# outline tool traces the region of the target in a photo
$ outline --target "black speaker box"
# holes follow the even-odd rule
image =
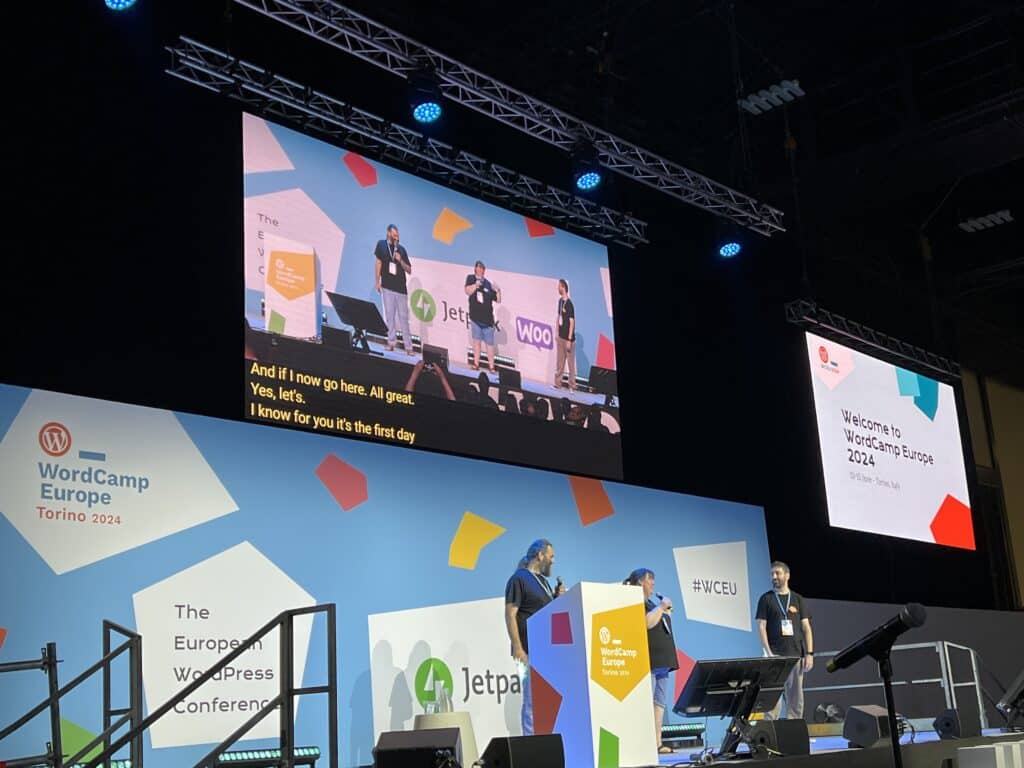
[[[351,332],[346,329],[340,329],[325,325],[321,326],[321,336],[324,347],[335,350],[347,351],[351,351],[352,347],[352,343]]]
[[[846,714],[843,727],[843,737],[849,741],[851,746],[866,748],[890,743],[890,732],[887,711],[884,707],[876,705],[850,706]]]
[[[454,759],[458,756],[460,744],[460,732],[458,728],[439,728],[422,730],[382,732],[374,750],[374,768],[437,768],[445,763],[444,757],[447,753]]]
[[[481,758],[482,768],[565,768],[564,751],[561,735],[557,734],[492,738]]]
[[[748,733],[750,748],[752,752],[767,752],[771,754],[777,753],[785,756],[798,755],[810,755],[809,733],[807,723],[802,719],[785,719],[783,720],[761,720],[753,722]]]
[[[933,728],[942,740],[980,737],[981,733],[980,723],[974,721],[970,724],[961,723],[957,709],[945,709],[933,722]]]

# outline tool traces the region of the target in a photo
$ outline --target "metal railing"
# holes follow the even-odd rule
[[[979,665],[976,652],[969,647],[946,641],[897,645],[892,646],[892,652],[925,649],[933,649],[938,657],[940,677],[892,681],[892,686],[904,686],[938,684],[942,688],[947,708],[957,708],[956,688],[970,686],[975,689],[979,713],[979,720],[982,730],[989,729],[988,721],[979,674]],[[973,678],[969,681],[955,682],[950,656],[950,649],[965,651],[969,654]],[[804,687],[804,693],[864,688],[882,688],[883,681]],[[815,659],[836,656],[840,651],[815,652]]]
[[[113,742],[105,744],[103,751],[83,764],[83,768],[98,768],[116,752],[134,739],[140,739],[143,732],[214,677],[273,630],[279,629],[279,693],[267,702],[263,707],[196,763],[195,768],[212,768],[218,764],[218,757],[275,709],[279,710],[280,734],[281,768],[292,768],[296,764],[294,730],[295,698],[300,695],[326,693],[328,698],[329,768],[338,768],[338,746],[337,725],[338,721],[336,631],[336,606],[332,603],[284,611],[244,640],[232,651]],[[327,627],[327,684],[295,688],[294,683],[294,618],[304,614],[326,613]]]
[[[44,711],[49,710],[51,739],[44,754],[6,760],[7,768],[44,765],[62,768],[67,765],[75,765],[102,742],[107,756],[103,762],[106,768],[110,768],[110,756],[115,750],[109,750],[112,734],[127,722],[133,730],[142,720],[141,635],[104,619],[103,626],[103,657],[63,687],[58,684],[57,666],[61,661],[57,656],[56,643],[50,642],[43,648],[41,659],[0,664],[0,673],[39,669],[47,673],[49,696],[0,732],[0,741],[12,734]],[[65,759],[61,734],[60,699],[102,670],[103,702],[103,731],[71,757]],[[129,703],[127,707],[114,709],[111,703],[111,663],[128,651],[129,679]],[[119,749],[128,743],[129,747],[132,768],[143,768],[142,736],[138,734],[120,744]],[[117,633],[126,639],[112,649],[112,633]]]

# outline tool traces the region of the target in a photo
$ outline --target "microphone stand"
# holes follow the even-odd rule
[[[876,653],[871,654],[878,662],[879,672],[883,682],[893,759],[893,768],[903,768],[901,750],[892,683],[893,672],[890,655],[892,644]]]

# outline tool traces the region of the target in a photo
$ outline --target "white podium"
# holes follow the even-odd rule
[[[581,582],[528,619],[529,655],[535,734],[557,733],[562,735],[566,765],[575,768],[621,768],[658,764],[653,715],[653,700],[643,595],[641,587]]]

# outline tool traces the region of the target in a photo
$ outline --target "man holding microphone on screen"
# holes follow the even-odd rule
[[[487,346],[489,372],[495,372],[495,324],[493,303],[501,303],[501,290],[485,277],[486,266],[479,259],[475,264],[473,274],[467,275],[465,282],[465,292],[469,299],[469,311],[473,353],[472,370],[479,370],[480,347],[482,342]]]

